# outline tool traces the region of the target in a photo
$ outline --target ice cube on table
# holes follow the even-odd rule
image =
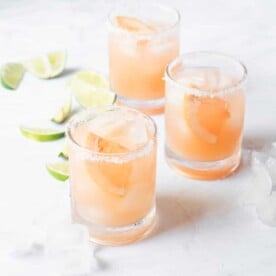
[[[0,244],[2,244],[2,241],[6,241],[6,245],[1,245],[1,249],[6,251],[13,256],[20,257],[25,257],[33,255],[43,253],[44,246],[41,237],[41,230],[31,225],[28,227],[22,227],[16,231],[9,231],[4,234],[0,232],[0,237],[1,241]]]
[[[270,156],[275,157],[276,159],[276,142],[274,142],[271,144],[270,153],[269,151]]]
[[[258,216],[261,221],[267,225],[276,227],[276,193],[274,190],[271,195],[264,200],[258,204],[256,209]]]
[[[69,191],[69,186],[65,186],[60,189],[55,197],[47,202],[51,203],[38,210],[36,215],[33,220],[34,225],[38,230],[40,234],[40,241],[45,244],[46,233],[53,227],[58,224],[65,223],[71,223],[71,209]]]
[[[260,164],[264,164],[266,161],[268,157],[268,155],[266,153],[258,151],[252,151],[251,154],[251,165]]]
[[[244,167],[248,168],[249,167],[250,169],[252,162],[252,154],[251,150],[249,150],[245,148],[243,148],[242,153],[242,161],[241,161]]]
[[[29,220],[26,217],[26,222],[19,219],[13,222],[5,221],[3,225],[0,230],[0,250],[7,254],[17,257],[25,257],[33,255],[42,253],[44,245],[44,233],[40,227],[33,223],[33,218]]]
[[[91,265],[93,258],[93,253],[90,248],[89,233],[86,227],[81,225],[67,223],[69,224],[65,224],[57,225],[51,228],[48,232],[45,246],[46,250],[46,254],[48,257],[50,262],[56,271],[62,275],[87,275],[91,270]]]
[[[272,183],[275,184],[276,184],[276,158],[271,156],[266,160],[265,164],[268,171],[272,180]]]
[[[23,257],[43,252],[42,234],[39,227],[36,226],[33,222],[34,218],[34,214],[30,212],[27,212],[14,219],[14,216],[1,216],[2,224],[0,228],[0,253],[2,252],[5,254],[14,256],[19,257]]]
[[[271,194],[272,188],[272,181],[267,169],[264,165],[260,163],[255,163],[257,164],[252,164],[251,170],[252,172],[252,179],[248,187],[245,192],[244,203],[249,204],[257,204],[264,200],[265,199]]]

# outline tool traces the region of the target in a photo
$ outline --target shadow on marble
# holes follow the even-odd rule
[[[109,268],[110,266],[107,261],[105,261],[101,256],[100,258],[99,253],[104,247],[105,246],[97,245],[96,245],[93,252],[93,257],[95,258],[97,265],[97,270],[105,270]]]
[[[70,68],[65,68],[62,74],[59,76],[57,77],[67,77],[72,75],[81,70],[82,69],[77,67],[74,67]]]
[[[198,197],[190,195],[165,195],[157,197],[157,205],[158,221],[157,226],[153,232],[152,237],[162,234],[165,232],[171,231],[177,228],[184,228],[182,229],[193,227],[194,224],[202,219],[205,215],[212,215],[224,209],[227,205],[225,201],[221,198],[213,197]]]
[[[240,163],[236,169],[231,173],[224,178],[225,179],[240,177],[241,174],[245,172],[249,167],[250,169],[251,163],[251,155],[249,150],[245,149],[243,149]]]

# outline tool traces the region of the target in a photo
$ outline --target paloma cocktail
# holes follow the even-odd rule
[[[109,72],[111,89],[118,94],[118,100],[122,103],[139,109],[151,114],[163,111],[165,84],[163,79],[166,65],[179,54],[179,15],[176,10],[162,6],[150,4],[139,4],[127,8],[115,10],[110,14],[109,49]]]
[[[245,90],[246,70],[244,66],[233,58],[220,54],[202,52],[184,55],[174,60],[167,68],[166,83],[166,102],[165,109],[166,131],[166,153],[168,161],[171,165],[190,177],[202,179],[211,179],[223,177],[232,172],[239,164],[241,152],[241,144],[243,128],[245,101]]]
[[[141,238],[153,227],[155,215],[155,182],[156,160],[156,128],[154,122],[147,116],[137,111],[122,107],[109,107],[102,111],[95,109],[81,113],[72,120],[68,130],[69,144],[69,165],[71,189],[73,220],[88,226],[91,235],[91,239],[103,244],[121,244],[128,243]]]

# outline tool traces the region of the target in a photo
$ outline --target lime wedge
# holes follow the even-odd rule
[[[25,62],[25,66],[29,72],[30,72],[34,75],[40,78],[45,79],[56,77],[62,73],[65,67],[66,59],[66,52],[64,51],[56,51],[58,52],[53,52],[45,55],[43,56],[34,57],[30,59]]]
[[[8,88],[9,89],[16,89],[19,85],[24,75],[25,71],[24,67],[22,64],[16,63],[6,63],[1,69],[1,81],[4,87]]]
[[[66,100],[62,107],[59,109],[51,120],[52,121],[58,124],[60,124],[64,122],[70,116],[72,108],[71,99],[71,98],[67,100]]]
[[[53,52],[48,54],[48,59],[50,63],[51,67],[51,77],[55,77],[58,76],[64,71],[66,60],[67,55],[65,51],[56,51],[58,52]]]
[[[68,144],[69,143],[65,142],[62,149],[59,154],[58,156],[63,158],[64,159],[68,160],[69,156],[69,151]]]
[[[52,129],[48,129],[36,128],[32,127],[20,126],[20,130],[22,134],[26,137],[34,140],[43,142],[46,141],[52,141],[64,137],[65,133],[66,132],[58,130]]]
[[[57,163],[50,163],[46,164],[46,167],[48,171],[52,176],[58,180],[63,181],[67,180],[69,177],[69,175],[68,162],[61,162]]]
[[[116,94],[110,91],[108,87],[108,83],[105,77],[98,73],[90,71],[80,71],[69,81],[68,86],[78,103],[85,107],[100,107],[113,104],[116,100]]]

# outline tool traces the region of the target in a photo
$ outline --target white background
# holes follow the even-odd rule
[[[61,143],[37,143],[26,139],[18,132],[18,124],[33,121],[41,125],[43,119],[49,118],[51,110],[66,93],[64,88],[67,80],[73,72],[81,68],[92,68],[107,74],[106,17],[108,12],[118,1],[83,0],[71,1],[0,0],[0,62],[19,60],[43,51],[60,48],[68,48],[68,65],[64,75],[59,78],[47,81],[39,80],[27,74],[18,91],[9,91],[0,87],[0,160],[1,175],[0,182],[0,247],[5,240],[9,245],[7,229],[12,225],[19,229],[30,222],[63,188],[65,194],[68,183],[60,183],[51,178],[45,169],[45,163],[54,160],[60,148]],[[159,226],[149,239],[132,245],[121,247],[100,247],[96,253],[98,262],[93,271],[93,275],[161,275],[230,276],[276,276],[276,229],[263,225],[257,218],[254,208],[243,205],[243,194],[246,187],[251,182],[250,174],[245,162],[235,174],[224,180],[212,182],[193,181],[180,176],[168,168],[163,157],[163,115],[156,118],[159,129],[159,151],[157,177],[157,203],[159,218]],[[201,50],[215,50],[231,54],[242,60],[248,68],[249,74],[245,127],[243,147],[249,149],[259,149],[265,147],[276,138],[276,0],[233,0],[229,1],[211,0],[171,0],[162,1],[178,8],[182,16],[181,30],[182,52]],[[0,275],[11,276],[53,275],[42,256],[16,257],[6,254],[6,250],[0,250]]]

